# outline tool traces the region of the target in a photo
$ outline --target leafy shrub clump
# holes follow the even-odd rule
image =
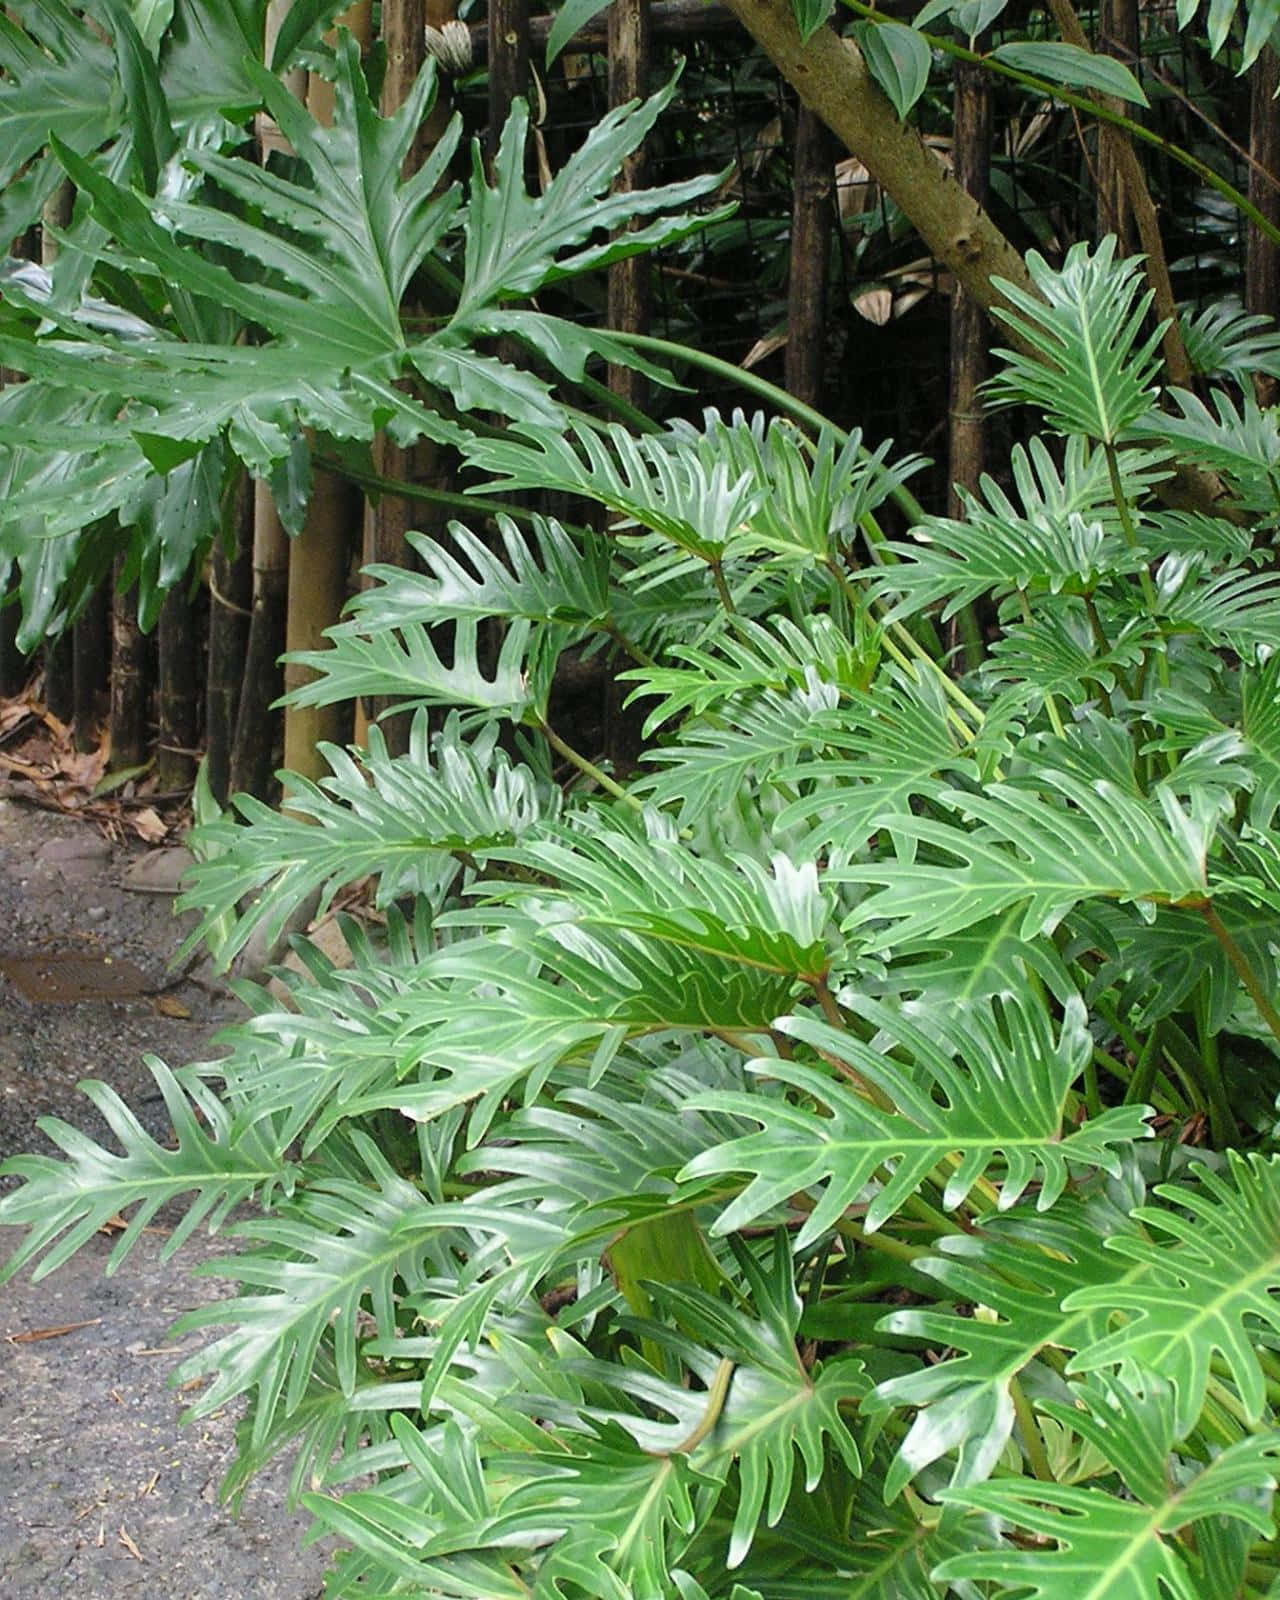
[[[417,542],[421,571],[376,570],[299,698],[383,697],[416,710],[409,752],[328,750],[325,781],[292,780],[280,814],[250,802],[202,827],[188,903],[228,961],[259,924],[372,873],[386,939],[345,924],[355,963],[338,970],[304,941],[284,1000],[253,986],[220,1060],[155,1071],[179,1137],[155,1144],[104,1085],[88,1086],[122,1153],[50,1122],[65,1158],[21,1157],[0,1220],[29,1228],[8,1269],[52,1270],[122,1207],[135,1207],[113,1265],[160,1206],[194,1195],[172,1242],[252,1201],[218,1270],[240,1286],[182,1324],[221,1330],[177,1375],[208,1378],[194,1416],[247,1397],[231,1492],[280,1451],[319,1527],[342,1536],[333,1596],[732,1600],[1019,1595],[1158,1600],[1277,1592],[1271,1503],[1280,1452],[1280,1164],[1274,1151],[1280,891],[1280,587],[1271,553],[1280,495],[1278,419],[1235,390],[1164,394],[1137,268],[1102,248],[1034,272],[1041,299],[1011,294],[1016,335],[995,398],[1038,405],[1045,427],[954,521],[914,510],[908,536],[886,538],[876,513],[906,490],[914,464],[829,429],[811,440],[784,421],[715,416],[650,434],[532,415],[463,446],[489,493],[549,488],[605,511],[606,534],[534,517]],[[621,657],[649,745],[635,775],[602,771],[551,714],[556,661],[586,649]],[[949,674],[934,631],[964,607],[984,626],[986,657],[967,677]],[[1187,466],[1220,483],[1213,512],[1170,509],[1159,494]]]

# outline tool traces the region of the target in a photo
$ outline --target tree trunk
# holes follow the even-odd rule
[[[834,164],[829,133],[817,114],[801,105],[797,117],[793,172],[793,196],[785,371],[786,390],[807,404],[821,410],[825,371],[827,283],[834,185]]]
[[[206,695],[206,776],[211,792],[220,805],[225,805],[229,794],[231,759],[244,665],[247,656],[253,587],[253,488],[249,477],[243,474],[231,510],[233,546],[229,551],[224,538],[216,540],[211,559],[209,591],[210,597],[209,643]]]
[[[271,791],[281,713],[273,707],[284,685],[280,658],[284,644],[289,555],[289,541],[276,513],[268,485],[256,481],[253,486],[252,606],[241,691],[230,764],[228,792],[245,792],[265,800]]]
[[[95,749],[100,735],[105,692],[110,678],[109,590],[101,585],[89,599],[73,627],[73,740],[75,749],[82,753]]]
[[[1250,154],[1254,163],[1249,176],[1249,199],[1272,224],[1280,227],[1280,107],[1274,98],[1280,81],[1280,56],[1268,45],[1251,68],[1251,109]],[[1245,309],[1280,319],[1280,247],[1251,222],[1247,226]],[[1273,405],[1280,401],[1280,384],[1269,375],[1254,375],[1255,388],[1260,405]]]
[[[649,70],[649,0],[612,0],[608,12],[608,98],[611,109],[647,94]],[[622,331],[644,334],[649,331],[650,303],[650,265],[647,256],[639,255],[614,263],[608,271],[608,326]],[[636,408],[644,409],[647,387],[642,374],[622,365],[609,370],[609,388]],[[646,186],[647,180],[647,154],[643,145],[625,159],[614,187],[626,193]]]
[[[199,653],[194,607],[185,585],[177,582],[165,593],[157,628],[157,737],[155,770],[160,789],[165,792],[189,789],[194,781],[198,756],[198,676],[194,668]]]
[[[139,767],[147,760],[150,686],[150,642],[138,626],[133,588],[126,588],[122,579],[123,558],[116,558],[113,587],[111,618],[112,649],[110,688],[110,765],[113,771]]]

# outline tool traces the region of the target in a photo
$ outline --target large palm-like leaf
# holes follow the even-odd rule
[[[512,841],[558,810],[558,794],[537,782],[526,767],[513,767],[491,732],[474,741],[464,740],[455,716],[433,741],[422,718],[414,726],[410,750],[402,757],[390,758],[377,728],[371,729],[368,753],[358,762],[334,745],[321,747],[332,774],[316,784],[292,775],[286,783],[289,811],[274,811],[248,795],[235,798],[241,822],[229,816],[202,825],[194,842],[204,857],[193,869],[185,905],[202,913],[191,941],[207,937],[221,918],[233,914],[247,895],[256,898],[218,954],[227,963],[259,924],[266,923],[268,942],[276,938],[293,910],[314,891],[322,889],[321,912],[341,887],[372,873],[378,878],[377,903],[384,907],[405,894],[423,894],[434,902],[458,873],[458,856],[482,856],[489,847]]]
[[[452,1338],[475,1334],[496,1291],[480,1262],[527,1288],[568,1245],[562,1225],[527,1208],[428,1203],[419,1190],[396,1174],[367,1137],[355,1136],[361,1162],[349,1162],[353,1174],[315,1180],[276,1215],[234,1225],[232,1231],[259,1246],[206,1264],[199,1270],[231,1278],[243,1287],[235,1298],[200,1307],[180,1320],[178,1331],[229,1324],[230,1330],[188,1358],[179,1370],[186,1377],[214,1375],[191,1410],[204,1416],[239,1394],[254,1390],[253,1443],[264,1440],[278,1409],[290,1415],[307,1396],[312,1369],[322,1345],[331,1350],[341,1389],[352,1395],[360,1367],[361,1309],[367,1298],[377,1330],[390,1337],[396,1327],[397,1279],[411,1292],[427,1293],[435,1279],[457,1286],[459,1277],[450,1264],[450,1250],[462,1242],[498,1241],[499,1251],[476,1250]]]
[[[1115,1379],[1085,1388],[1080,1409],[1048,1401],[1044,1409],[1092,1441],[1122,1476],[1132,1496],[1125,1500],[1104,1490],[1017,1478],[946,1491],[946,1500],[999,1516],[1034,1538],[1054,1541],[1054,1551],[1015,1548],[1005,1539],[996,1549],[947,1558],[935,1571],[937,1579],[984,1579],[1038,1600],[1201,1600],[1206,1594],[1190,1552],[1173,1537],[1212,1518],[1236,1519],[1262,1538],[1273,1531],[1267,1507],[1275,1485],[1280,1441],[1270,1432],[1231,1445],[1200,1471],[1170,1472],[1169,1451],[1177,1436],[1170,1387],[1147,1373],[1132,1387]]]
[[[55,1269],[123,1209],[137,1207],[114,1249],[108,1270],[114,1270],[161,1207],[194,1191],[192,1204],[166,1244],[166,1253],[174,1252],[204,1218],[215,1227],[235,1205],[253,1195],[292,1185],[296,1175],[264,1130],[236,1137],[228,1109],[203,1085],[184,1086],[154,1057],[148,1061],[177,1135],[176,1148],[167,1149],[152,1138],[109,1085],[90,1080],[81,1086],[123,1148],[117,1155],[57,1118],[41,1119],[42,1130],[65,1154],[65,1160],[33,1155],[13,1157],[4,1167],[5,1174],[24,1178],[23,1186],[0,1199],[0,1224],[22,1224],[30,1229],[2,1271],[5,1279],[24,1264],[38,1262],[37,1277]]]
[[[1007,996],[1002,1002],[973,1006],[962,1016],[927,1026],[865,999],[854,1002],[855,1011],[884,1032],[882,1050],[806,1015],[782,1018],[778,1028],[854,1074],[860,1093],[826,1070],[774,1057],[751,1063],[763,1086],[753,1095],[716,1093],[695,1102],[759,1122],[760,1131],[706,1150],[687,1165],[681,1177],[692,1181],[723,1173],[746,1172],[750,1181],[718,1216],[717,1232],[735,1230],[768,1213],[802,1189],[815,1192],[815,1202],[796,1239],[810,1243],[857,1205],[869,1231],[885,1225],[933,1169],[953,1158],[943,1203],[956,1206],[1002,1155],[1001,1205],[1011,1206],[1037,1176],[1041,1184],[1038,1203],[1047,1209],[1061,1193],[1071,1167],[1118,1169],[1111,1147],[1142,1136],[1144,1109],[1119,1107],[1062,1137],[1065,1100],[1089,1049],[1082,1003],[1071,1004],[1057,1039],[1042,1005]],[[828,1108],[825,1116],[767,1089],[771,1080]],[[888,1053],[890,1045],[911,1054],[909,1070]]]
[[[1147,1235],[1116,1235],[1108,1248],[1147,1269],[1140,1283],[1083,1286],[1069,1297],[1065,1307],[1118,1313],[1118,1325],[1073,1357],[1073,1370],[1094,1371],[1124,1360],[1148,1366],[1173,1386],[1177,1433],[1184,1437],[1199,1413],[1213,1358],[1225,1360],[1248,1418],[1258,1419],[1264,1406],[1265,1381],[1256,1346],[1256,1329],[1280,1329],[1280,1243],[1280,1160],[1229,1154],[1226,1175],[1200,1165],[1195,1184],[1159,1186],[1155,1192],[1167,1205],[1142,1207],[1134,1216],[1150,1231]]]
[[[1071,810],[1014,784],[991,784],[978,796],[943,790],[937,798],[954,806],[968,824],[964,826],[894,813],[885,814],[884,823],[938,860],[889,860],[832,869],[836,879],[883,885],[859,905],[846,924],[851,933],[883,918],[892,925],[868,935],[880,947],[950,934],[1018,905],[1025,907],[1020,932],[1025,939],[1054,927],[1071,906],[1094,897],[1133,902],[1200,902],[1206,891],[1206,855],[1217,821],[1207,805],[1189,814],[1167,790],[1160,791],[1158,805],[1136,797],[1106,779],[1087,783],[1069,772],[1044,768],[1041,775],[1073,805]]]
[[[585,530],[575,536],[556,522],[536,518],[531,535],[524,534],[508,516],[496,518],[502,555],[461,523],[450,523],[448,544],[412,531],[407,536],[425,570],[420,572],[400,566],[375,565],[365,568],[365,577],[374,581],[354,598],[348,607],[353,631],[373,631],[419,623],[430,625],[476,618],[518,618],[583,628],[602,623],[610,614],[608,546],[602,537]]]
[[[1072,246],[1060,270],[1052,269],[1035,250],[1028,253],[1027,266],[1039,298],[1002,279],[995,282],[1016,310],[996,312],[1036,354],[1002,350],[1006,369],[988,385],[997,401],[1036,404],[1057,431],[1085,436],[1113,446],[1149,409],[1154,393],[1161,329],[1148,331],[1146,319],[1153,293],[1144,290],[1141,264],[1136,260],[1115,261],[1115,236],[1107,236],[1092,253],[1086,242]]]
[[[870,1408],[915,1407],[917,1412],[887,1474],[884,1491],[890,1499],[932,1462],[955,1452],[954,1483],[985,1480],[999,1462],[1015,1422],[1014,1382],[1047,1350],[1087,1348],[1106,1328],[1105,1309],[1064,1311],[1062,1302],[1069,1293],[1088,1286],[1103,1292],[1120,1280],[1142,1289],[1150,1280],[1143,1263],[1125,1269],[1104,1246],[1104,1239],[1127,1226],[1125,1216],[1096,1199],[1089,1204],[1062,1203],[1047,1215],[1018,1213],[992,1220],[978,1232],[939,1240],[939,1253],[916,1262],[915,1268],[937,1282],[956,1307],[911,1308],[889,1312],[880,1323],[882,1330],[952,1351],[951,1358],[882,1382],[872,1396]],[[963,1306],[982,1307],[980,1314],[960,1314]]]

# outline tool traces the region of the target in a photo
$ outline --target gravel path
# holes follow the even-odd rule
[[[25,1273],[0,1290],[0,1598],[15,1600],[319,1600],[325,1553],[299,1544],[308,1520],[285,1506],[286,1461],[250,1487],[239,1519],[218,1503],[217,1486],[231,1457],[233,1414],[225,1413],[181,1427],[182,1398],[166,1385],[172,1368],[198,1341],[192,1336],[179,1346],[168,1334],[177,1315],[207,1298],[212,1285],[186,1275],[199,1256],[225,1253],[226,1241],[203,1238],[167,1265],[159,1262],[163,1239],[148,1235],[111,1280],[101,1275],[112,1241],[99,1236],[58,1272],[34,1285]],[[189,1017],[159,1015],[151,1001],[34,1004],[0,976],[0,1156],[48,1147],[33,1124],[49,1112],[101,1134],[101,1124],[74,1084],[85,1076],[103,1078],[122,1094],[153,1132],[167,1132],[163,1109],[140,1057],[147,1051],[175,1063],[204,1055],[209,1036],[235,1012],[228,997],[188,982],[170,992]],[[68,951],[130,961],[159,986],[180,933],[167,895],[131,893],[123,885],[137,855],[106,846],[86,824],[0,799],[0,957]],[[0,1228],[0,1260],[8,1257],[19,1233]],[[88,1325],[50,1337],[23,1337],[74,1324]]]

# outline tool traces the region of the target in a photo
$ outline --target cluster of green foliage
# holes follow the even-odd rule
[[[241,1246],[212,1268],[239,1286],[181,1324],[220,1332],[176,1374],[208,1379],[191,1415],[246,1399],[230,1492],[281,1451],[319,1528],[341,1536],[329,1594],[455,1600],[918,1600],[940,1596],[1177,1600],[1280,1593],[1272,1504],[1280,1455],[1280,1154],[1275,1153],[1280,917],[1280,587],[1272,549],[1280,502],[1280,420],[1230,377],[1197,395],[1164,390],[1139,267],[1082,246],[1012,299],[1012,339],[992,398],[1038,408],[1044,428],[954,521],[911,507],[912,461],[831,429],[735,415],[643,433],[590,421],[551,383],[474,351],[478,336],[520,337],[564,378],[615,344],[522,306],[541,285],[689,227],[686,192],[603,198],[658,104],[603,124],[544,196],[525,192],[522,111],[467,196],[398,175],[413,116],[379,118],[352,46],[338,45],[335,126],[319,131],[261,67],[243,70],[298,152],[297,170],[271,173],[162,116],[165,52],[129,55],[142,83],[117,173],[56,146],[83,197],[76,238],[106,299],[65,301],[9,277],[0,357],[34,375],[5,405],[6,436],[116,484],[168,494],[219,450],[288,486],[304,425],[359,445],[381,426],[454,444],[489,495],[534,489],[576,498],[606,533],[522,514],[417,544],[421,570],[378,569],[298,693],[311,703],[374,695],[416,709],[409,751],[328,749],[324,781],[290,780],[284,813],[247,800],[203,825],[187,903],[223,959],[307,898],[373,875],[386,937],[344,922],[354,963],[338,969],[304,940],[279,993],[242,983],[247,1012],[217,1060],[154,1070],[177,1140],[154,1141],[106,1084],[85,1085],[120,1148],[46,1120],[61,1155],[15,1158],[0,1220],[28,1230],[5,1271],[54,1269],[124,1210],[114,1268],[162,1206],[180,1207],[170,1251],[207,1223]],[[636,775],[601,770],[551,711],[557,661],[590,650],[621,657],[651,743]],[[1240,377],[1275,348],[1253,324],[1221,316],[1198,325],[1201,365]],[[987,658],[962,682],[944,670],[932,630],[962,606],[989,617]],[[446,274],[451,310],[425,338],[403,334],[398,301],[415,268]],[[1188,467],[1221,484],[1214,512],[1171,509],[1159,496]],[[38,471],[19,498],[57,550],[64,504]],[[913,511],[909,537],[887,538],[878,518],[888,500]],[[615,245],[593,231],[637,215],[653,220]],[[38,435],[40,407],[85,406]]]

